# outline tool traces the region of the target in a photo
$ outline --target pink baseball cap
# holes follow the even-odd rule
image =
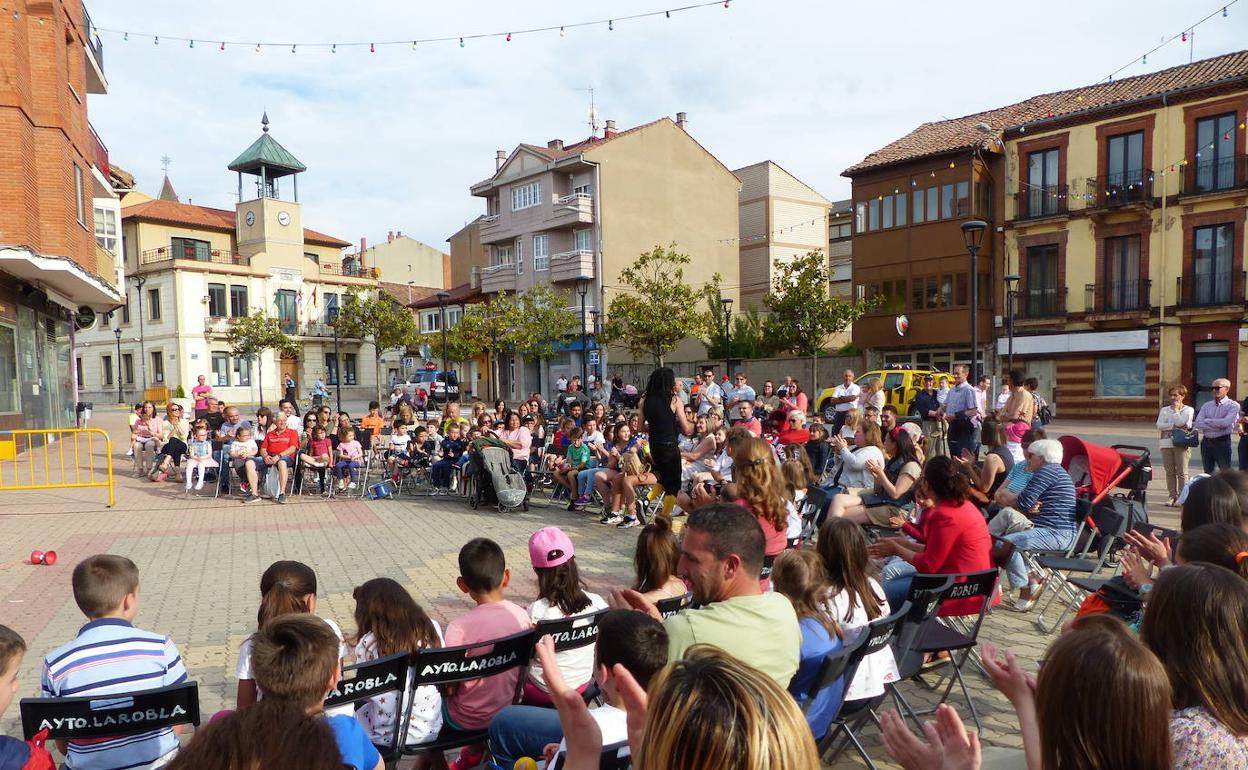
[[[529,549],[531,561],[534,568],[552,568],[565,563],[574,557],[574,548],[571,540],[559,527],[544,527],[536,532],[529,538]]]

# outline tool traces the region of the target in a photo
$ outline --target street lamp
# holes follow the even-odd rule
[[[600,326],[600,310],[594,310],[590,312],[592,319],[592,324],[594,340],[594,351],[599,351],[599,344],[598,340],[601,333]],[[598,380],[602,380],[602,373],[600,369],[600,364],[596,364],[594,372]]]
[[[580,357],[581,361],[581,387],[586,388],[588,383],[587,362],[586,308],[586,297],[589,285],[589,280],[583,276],[576,280],[576,287],[581,299],[581,317],[580,321],[581,341]]]
[[[1008,354],[1008,370],[1013,372],[1014,364],[1014,329],[1015,301],[1018,296],[1015,286],[1020,280],[1020,275],[1011,273],[1004,276],[1004,280],[1006,291],[1007,319]]]
[[[342,413],[341,390],[342,377],[341,364],[341,360],[339,352],[339,338],[336,325],[339,315],[339,308],[336,304],[327,308],[327,320],[332,330],[334,345],[334,382],[336,390],[337,412]]]
[[[118,397],[118,404],[123,404],[124,402],[122,387],[121,351],[120,344],[122,332],[118,326],[113,329],[116,340],[117,358],[117,375]]]
[[[978,255],[988,224],[982,220],[968,220],[961,225],[964,241],[970,256],[970,336],[971,354],[970,379],[973,383],[977,381],[979,372],[978,359],[978,301],[979,297],[978,284]]]
[[[730,353],[731,338],[730,329],[730,322],[733,299],[725,297],[721,299],[724,315],[724,376],[731,378],[730,368],[731,364]]]
[[[446,301],[450,295],[448,292],[442,291],[436,294],[438,299],[440,312],[440,325],[442,336],[442,374],[445,385],[444,395],[449,399],[449,382],[447,381],[448,361],[448,345],[446,317]],[[436,393],[436,382],[433,388]]]

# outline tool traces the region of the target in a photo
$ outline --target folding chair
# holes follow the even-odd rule
[[[598,766],[600,770],[629,770],[632,764],[629,745],[626,741],[603,747]],[[550,766],[551,770],[563,770],[566,760],[565,752],[557,753]]]
[[[827,505],[829,494],[826,489],[812,485],[807,487],[806,494],[799,512],[802,523],[802,530],[801,539],[807,541],[812,540],[816,532],[816,520],[819,514]]]
[[[1159,538],[1168,538],[1172,544],[1177,543],[1180,535],[1178,531],[1143,522],[1138,522],[1132,525],[1132,529],[1146,533],[1155,532]],[[1113,577],[1104,577],[1100,578],[1073,578],[1069,581],[1071,585],[1089,594],[1096,592],[1110,581]]]
[[[46,729],[48,740],[88,741],[92,739],[119,738],[185,724],[199,725],[200,714],[197,682],[188,681],[175,685],[126,693],[58,698],[25,698],[20,701],[20,713],[24,738],[28,740]]]
[[[133,459],[136,476],[141,477],[149,475],[154,466],[155,456],[159,451],[158,440],[154,439],[139,444],[138,449],[134,452]]]
[[[690,607],[693,601],[693,594],[689,592],[679,596],[656,601],[656,607],[664,620]]]
[[[387,767],[396,767],[402,755],[400,748],[405,742],[409,718],[405,697],[409,690],[412,656],[407,653],[400,653],[343,668],[343,676],[334,691],[330,693],[325,702],[325,709],[350,704],[358,709],[365,701],[395,692],[398,706],[394,709],[395,717],[394,733],[389,743],[374,743]]]
[[[525,674],[533,653],[535,637],[531,629],[504,638],[454,647],[424,649],[416,653],[414,666],[415,674],[411,688],[429,685],[444,686],[460,682],[481,679],[519,669],[517,682],[512,702],[518,702],[525,678]],[[402,752],[405,756],[428,751],[442,751],[488,740],[488,729],[460,731],[444,726],[436,739],[424,743],[403,746]],[[405,713],[403,718],[406,722],[410,715]]]
[[[1065,556],[1038,554],[1033,561],[1047,574],[1046,590],[1051,582],[1053,594],[1040,610],[1035,620],[1035,626],[1045,634],[1057,629],[1065,617],[1082,600],[1084,593],[1079,586],[1071,582],[1073,574],[1095,579],[1105,567],[1119,540],[1124,536],[1130,519],[1112,504],[1113,497],[1107,499],[1093,508],[1090,513],[1081,523],[1072,546],[1078,552]],[[1043,616],[1060,596],[1065,600],[1065,605],[1056,620],[1046,628]]]
[[[544,636],[550,635],[555,645],[556,652],[577,649],[596,644],[599,620],[608,610],[604,609],[583,614],[557,619],[537,621],[534,631],[534,644]]]
[[[805,698],[802,707],[802,712],[809,722],[809,713],[824,691],[842,682],[847,685],[852,679],[853,672],[848,672],[850,662],[856,652],[868,640],[868,634],[862,634],[854,643],[842,646],[840,649],[825,656],[815,677],[805,694]],[[815,735],[816,742],[824,737],[824,735]]]
[[[921,680],[920,676],[933,668],[923,663],[927,655],[947,652],[949,657],[938,662],[938,666],[950,665],[949,682],[936,705],[946,703],[955,682],[959,685],[976,726],[982,731],[978,714],[961,672],[978,643],[978,634],[984,618],[991,607],[1000,572],[996,568],[983,572],[954,575],[916,575],[911,585],[911,596],[915,598],[915,604],[922,604],[926,597],[935,596],[936,601],[929,611],[930,615],[919,625],[902,658],[902,666],[907,670],[899,672],[899,682],[905,679]],[[980,608],[972,624],[956,622],[951,618],[938,619],[940,608],[948,601],[981,598]],[[935,708],[919,712],[912,708],[893,682],[891,688],[894,699],[920,729],[918,715],[934,712]]]

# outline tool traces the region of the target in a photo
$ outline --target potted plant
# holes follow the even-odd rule
[[[183,386],[180,384],[174,387],[170,401],[179,405],[183,408],[183,414],[189,418],[194,418],[194,399],[187,398]]]

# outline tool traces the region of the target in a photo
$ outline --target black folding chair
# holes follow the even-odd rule
[[[544,636],[550,635],[554,641],[556,653],[590,646],[596,643],[598,631],[598,622],[608,610],[603,609],[583,614],[557,619],[538,621],[535,626],[534,637],[535,644]]]
[[[807,715],[822,693],[843,680],[846,690],[852,677],[849,667],[858,649],[868,641],[869,634],[862,634],[854,643],[847,645],[825,656],[815,677],[810,686],[806,691],[802,709],[803,714]],[[825,736],[815,736],[817,741]]]
[[[57,698],[23,698],[19,706],[24,738],[28,740],[46,729],[48,740],[82,740],[133,735],[185,724],[199,725],[200,715],[197,682],[188,681],[179,684],[127,693]]]
[[[656,606],[661,616],[665,619],[673,615],[690,607],[693,601],[693,594],[689,592],[679,596],[656,601]]]
[[[1075,574],[1089,578],[1097,578],[1109,561],[1130,524],[1129,518],[1112,503],[1113,498],[1107,498],[1094,507],[1081,524],[1075,539],[1077,552],[1067,556],[1041,555],[1035,556],[1035,563],[1047,573],[1046,588],[1052,588],[1053,594],[1040,610],[1035,620],[1036,627],[1047,634],[1058,628],[1065,617],[1085,596],[1077,584],[1071,582]],[[1044,615],[1059,598],[1064,600],[1063,609],[1055,621],[1046,628]]]
[[[408,714],[405,699],[411,677],[412,656],[407,653],[398,653],[371,661],[357,664],[343,668],[343,676],[336,688],[327,698],[324,705],[326,709],[349,704],[354,705],[357,710],[369,699],[391,693],[396,693],[395,723],[394,732],[388,743],[374,743],[387,767],[395,767],[401,757],[400,747],[404,744],[409,720],[405,718]]]
[[[801,538],[805,540],[810,540],[814,537],[816,530],[816,520],[822,510],[826,508],[829,494],[826,490],[818,486],[812,485],[807,487],[806,494],[801,507],[800,514],[802,523]]]
[[[443,688],[447,685],[490,677],[518,669],[518,676],[512,703],[518,702],[534,647],[535,632],[531,629],[507,637],[454,647],[425,649],[416,653],[413,666],[415,673],[411,686],[413,690],[419,686],[436,685]],[[410,755],[428,751],[442,751],[476,743],[485,743],[488,739],[488,728],[462,731],[445,726],[433,741],[403,746],[402,755]],[[409,719],[409,714],[404,714],[404,723]]]
[[[627,741],[603,747],[599,762],[599,770],[628,770],[632,767],[631,758]],[[558,752],[550,766],[552,770],[562,770],[566,762],[566,752]]]

